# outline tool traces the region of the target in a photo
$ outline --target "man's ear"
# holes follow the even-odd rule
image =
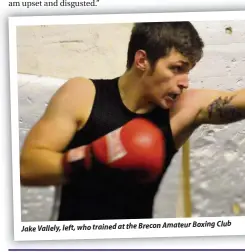
[[[150,65],[147,58],[147,53],[143,50],[138,50],[135,54],[135,65],[136,69],[141,70],[139,71],[144,71],[149,69]]]

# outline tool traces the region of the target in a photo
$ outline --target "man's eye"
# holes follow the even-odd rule
[[[174,66],[170,67],[170,70],[175,74],[182,74],[187,73],[188,75],[189,71],[189,68],[184,66]]]
[[[178,73],[183,71],[183,68],[180,66],[173,66],[169,68],[175,73]]]

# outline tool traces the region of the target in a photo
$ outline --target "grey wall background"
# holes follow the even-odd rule
[[[32,126],[39,118],[45,109],[50,98],[57,89],[67,79],[76,76],[82,76],[92,78],[108,78],[117,76],[125,71],[127,45],[132,24],[105,24],[99,25],[35,26],[17,28],[17,48],[19,99],[19,120],[20,148],[27,133]],[[191,191],[193,203],[193,216],[221,216],[244,215],[245,211],[245,173],[244,169],[245,159],[245,120],[234,124],[217,126],[209,125],[204,125],[197,130],[190,139],[191,149]],[[193,87],[231,90],[239,88],[245,88],[245,21],[228,21],[226,22],[193,22],[206,44],[204,57],[191,74],[191,86]],[[180,186],[181,150],[175,157],[163,181],[155,201],[155,217],[167,218],[176,216],[177,201],[182,193]],[[22,221],[42,221],[49,220],[54,200],[55,187],[35,188],[21,187]],[[232,33],[227,32],[228,27],[232,27]]]

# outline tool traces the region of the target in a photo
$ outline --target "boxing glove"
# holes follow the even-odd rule
[[[133,173],[139,182],[146,183],[155,180],[161,173],[164,166],[166,149],[165,151],[165,139],[160,129],[151,122],[142,118],[138,118],[130,121],[123,126],[94,141],[89,145],[76,148],[67,152],[66,157],[66,163],[72,164],[79,161],[86,171],[93,168],[93,161],[94,159],[108,168],[113,169],[119,169]]]

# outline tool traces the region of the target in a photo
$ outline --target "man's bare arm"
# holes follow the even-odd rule
[[[197,124],[224,124],[233,123],[245,119],[245,88],[237,91],[231,91],[205,90],[200,90],[196,91],[196,95],[200,103],[200,109],[197,115],[196,120]]]
[[[93,85],[86,79],[77,78],[70,80],[61,87],[52,98],[47,109],[42,117],[30,131],[23,145],[20,158],[20,167],[21,183],[24,185],[32,186],[58,185],[63,183],[63,173],[62,160],[63,156],[62,152],[71,140],[79,126],[85,123],[86,119],[94,93]]]

